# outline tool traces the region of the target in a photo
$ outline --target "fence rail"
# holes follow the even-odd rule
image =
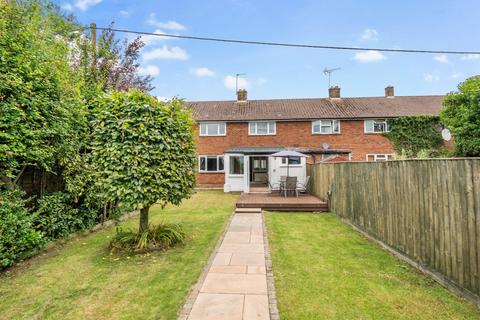
[[[439,274],[456,286],[465,289],[477,299],[480,295],[480,159],[447,159],[413,160],[370,163],[346,163],[309,165],[308,173],[312,178],[311,193],[329,201],[330,210],[378,240],[400,252],[429,270]]]

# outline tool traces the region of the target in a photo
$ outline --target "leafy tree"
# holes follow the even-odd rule
[[[385,136],[389,138],[397,152],[407,157],[407,158],[416,157],[419,152],[423,150],[432,150],[436,149],[442,145],[442,138],[440,132],[441,124],[438,117],[432,116],[423,115],[419,116],[401,117],[389,120],[390,132],[385,133]]]
[[[195,182],[195,149],[192,118],[190,112],[182,107],[182,101],[175,99],[167,103],[159,102],[154,98],[133,88],[127,92],[113,92],[98,99],[99,114],[94,123],[92,160],[95,171],[95,181],[105,201],[118,201],[121,207],[132,209],[141,209],[140,220],[140,232],[148,229],[148,213],[151,205],[159,201],[163,206],[168,203],[177,204],[192,194]]]
[[[87,99],[90,97],[94,98],[100,91],[107,92],[111,90],[120,91],[127,91],[131,88],[136,88],[142,91],[146,92],[150,91],[154,88],[151,83],[153,79],[151,76],[142,76],[138,74],[140,51],[145,45],[139,36],[132,41],[127,40],[120,41],[112,29],[109,28],[102,31],[97,40],[96,32],[92,35],[78,37],[76,44],[76,53],[74,63],[77,69],[81,70],[84,74],[85,82],[84,93]]]
[[[4,185],[11,189],[15,187],[18,180],[26,166],[33,166],[48,171],[54,171],[57,165],[68,165],[73,156],[78,150],[86,119],[78,85],[81,80],[76,72],[69,67],[69,39],[73,25],[66,19],[60,17],[54,6],[38,1],[11,1],[0,5],[0,179]]]
[[[455,149],[458,156],[480,156],[480,76],[474,76],[459,84],[457,92],[449,93],[444,100],[444,108],[440,115],[442,121],[451,131],[455,140]]]

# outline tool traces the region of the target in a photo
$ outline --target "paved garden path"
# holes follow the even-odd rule
[[[188,320],[200,320],[207,319],[211,320],[222,319],[236,320],[265,319],[270,319],[268,291],[267,284],[265,250],[263,234],[263,222],[261,213],[242,213],[236,212],[233,217],[211,266],[205,278],[189,315]]]

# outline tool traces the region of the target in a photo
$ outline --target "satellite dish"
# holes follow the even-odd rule
[[[329,149],[330,145],[328,143],[324,143],[322,146],[323,149],[325,150]]]
[[[452,140],[451,139],[451,135],[450,131],[446,128],[442,130],[441,133],[443,140],[448,141]]]

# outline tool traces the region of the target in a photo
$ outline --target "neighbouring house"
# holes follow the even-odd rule
[[[237,91],[237,101],[209,101],[187,102],[187,107],[192,110],[194,118],[198,124],[198,140],[197,145],[198,163],[197,186],[204,188],[223,188],[225,192],[234,191],[248,192],[252,186],[266,185],[268,181],[278,181],[281,175],[285,175],[287,159],[268,156],[281,150],[292,149],[307,154],[308,158],[293,158],[289,160],[289,171],[291,175],[296,175],[301,183],[305,178],[306,162],[314,163],[324,161],[385,161],[391,159],[394,151],[391,143],[382,133],[389,131],[387,119],[402,116],[425,115],[438,115],[442,107],[443,96],[395,96],[393,86],[385,87],[385,97],[341,97],[339,86],[329,88],[329,98],[256,100],[247,100],[247,90],[241,89]]]

